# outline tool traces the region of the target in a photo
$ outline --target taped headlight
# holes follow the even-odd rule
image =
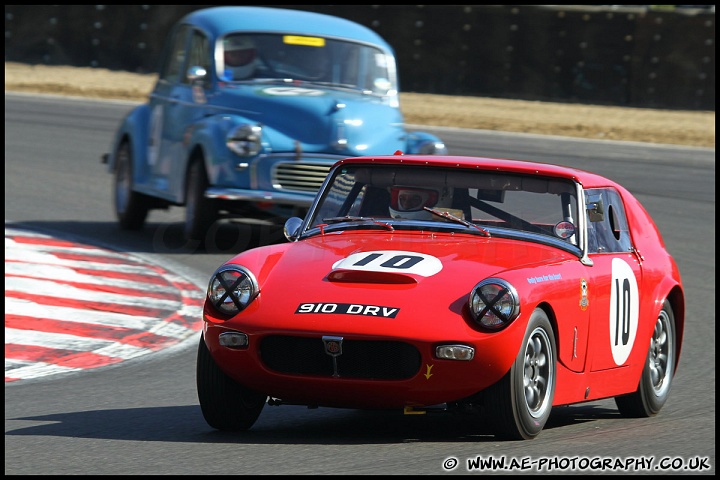
[[[516,289],[510,284],[503,280],[495,278],[489,278],[477,284],[470,293],[469,302],[469,309],[473,319],[485,328],[496,330],[506,327],[510,323],[519,315],[520,311],[519,301]]]
[[[260,152],[262,147],[261,142],[262,132],[262,128],[257,125],[244,124],[236,127],[230,131],[226,137],[226,146],[238,156],[247,157],[255,156]]]
[[[208,302],[219,312],[226,315],[234,315],[245,309],[255,298],[259,292],[257,282],[254,276],[250,271],[243,267],[235,265],[226,265],[219,268],[212,276],[208,285],[207,296]]]

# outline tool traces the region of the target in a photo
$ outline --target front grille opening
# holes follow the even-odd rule
[[[399,380],[408,379],[417,374],[421,365],[421,354],[412,344],[396,341],[344,340],[342,346],[343,354],[337,357],[338,374],[342,378],[353,378],[387,380]],[[333,357],[325,353],[325,347],[321,338],[312,338],[274,335],[264,338],[260,344],[260,353],[262,361],[269,369],[285,374],[329,376],[333,376]]]
[[[331,165],[319,164],[297,163],[283,163],[277,165],[273,171],[273,177],[272,181],[273,185],[279,185],[282,189],[287,190],[309,192],[317,192],[322,185],[330,169]]]

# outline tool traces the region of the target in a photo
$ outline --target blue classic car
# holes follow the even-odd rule
[[[228,6],[200,9],[185,16],[174,26],[163,53],[157,82],[146,103],[134,108],[120,124],[109,153],[102,156],[115,180],[115,210],[122,229],[142,229],[150,209],[185,206],[184,235],[187,240],[203,243],[211,224],[221,218],[279,219],[302,214],[311,204],[333,163],[342,158],[361,155],[387,155],[399,151],[418,154],[447,154],[443,141],[427,132],[406,132],[399,106],[397,69],[392,47],[370,29],[347,20],[322,14],[277,8]]]

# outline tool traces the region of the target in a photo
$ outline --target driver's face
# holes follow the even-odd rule
[[[438,197],[438,191],[428,189],[405,187],[396,187],[391,189],[391,207],[396,210],[405,212],[418,211],[422,210],[424,206],[433,207],[437,203]]]

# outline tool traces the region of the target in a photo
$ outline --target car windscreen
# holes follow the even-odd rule
[[[526,174],[427,167],[370,165],[356,166],[342,166],[334,171],[316,206],[311,212],[312,216],[307,226],[311,228],[344,217],[359,219],[390,220],[397,227],[403,224],[422,226],[422,222],[450,222],[440,214],[445,213],[484,228],[517,231],[549,236],[576,244],[577,212],[576,184],[566,179]]]
[[[280,34],[250,34],[245,32],[226,36],[219,44],[219,52],[217,56],[219,68],[219,77],[227,81],[251,79],[255,78],[289,80],[300,82],[316,82],[358,90],[379,95],[394,94],[397,89],[396,71],[393,57],[379,49],[368,45],[320,37]]]

